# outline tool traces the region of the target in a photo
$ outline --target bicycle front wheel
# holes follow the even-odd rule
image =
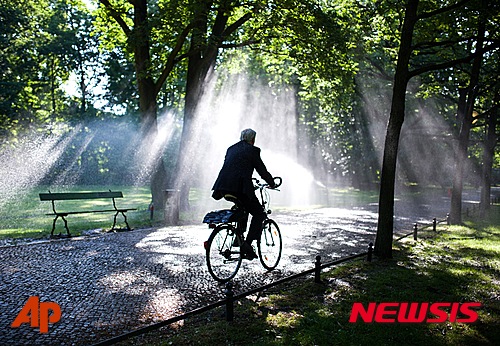
[[[233,226],[224,224],[215,228],[209,238],[206,244],[206,259],[208,270],[212,277],[219,282],[226,282],[232,279],[236,274],[241,264],[242,260],[240,248],[242,241],[241,237]]]
[[[258,243],[258,253],[260,260],[262,264],[267,270],[271,270],[275,268],[278,264],[280,260],[281,256],[282,248],[282,239],[281,234],[279,228],[277,224],[274,220],[268,219],[264,221],[262,233],[260,239]]]

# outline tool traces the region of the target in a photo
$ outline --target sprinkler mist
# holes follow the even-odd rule
[[[138,125],[121,118],[101,119],[79,124],[62,124],[60,131],[55,129],[28,134],[13,147],[3,146],[0,152],[0,206],[16,203],[24,196],[36,196],[37,190],[43,191],[62,192],[72,188],[90,190],[119,185],[141,188],[149,185],[154,164],[162,156],[169,175],[180,174],[188,177],[190,186],[198,190],[202,203],[194,203],[204,210],[191,210],[195,213],[222,206],[211,198],[211,188],[222,165],[227,148],[238,141],[242,129],[251,128],[257,132],[256,145],[262,149],[261,156],[271,174],[282,177],[284,182],[280,192],[271,194],[273,206],[301,206],[313,204],[325,204],[325,199],[317,196],[325,196],[326,188],[314,178],[315,167],[305,163],[303,152],[308,143],[300,133],[295,93],[293,89],[273,87],[250,79],[245,74],[235,75],[222,80],[215,74],[207,81],[205,92],[200,101],[188,144],[182,151],[189,164],[188,171],[173,172],[174,160],[182,125],[174,113],[165,112],[158,117],[158,130],[151,145],[144,146],[139,133]],[[44,205],[38,205],[37,213],[46,209]]]
[[[21,138],[15,146],[4,146],[0,152],[0,207],[3,207],[5,203],[14,202],[21,195],[25,195],[42,181],[64,152],[67,146],[71,141],[74,135],[75,130],[67,136],[49,135],[42,136],[40,135],[30,135]]]
[[[295,92],[291,89],[278,90],[256,81],[251,81],[244,75],[236,75],[220,83],[214,74],[206,84],[205,92],[199,104],[195,123],[190,134],[190,148],[183,148],[183,155],[187,155],[191,164],[190,171],[179,173],[189,175],[204,195],[209,196],[211,188],[223,163],[227,148],[238,141],[242,129],[251,128],[257,132],[255,145],[261,148],[261,157],[272,175],[282,177],[284,182],[280,193],[272,193],[273,205],[296,206],[324,203],[324,201],[318,201],[318,191],[324,192],[325,187],[313,177],[314,167],[309,167],[300,162],[300,153],[304,139],[299,137],[299,128]]]

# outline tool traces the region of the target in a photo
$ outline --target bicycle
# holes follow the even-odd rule
[[[246,219],[248,213],[244,210],[235,196],[225,194],[224,198],[229,201],[235,203],[231,209],[218,210],[207,213],[204,218],[203,223],[208,223],[209,228],[213,230],[207,241],[203,242],[206,252],[206,261],[209,273],[217,281],[222,282],[226,282],[235,277],[241,265],[243,258],[240,250],[240,246],[243,242],[243,234],[245,230],[246,223],[240,222]],[[263,223],[263,228],[260,239],[257,242],[257,253],[261,263],[266,270],[272,270],[277,266],[281,258],[282,246],[282,240],[281,233],[277,224],[275,221],[266,216],[266,218]],[[260,190],[260,201],[263,209],[267,215],[271,214],[270,206],[269,185],[260,183],[258,179],[253,178],[254,188]],[[281,185],[282,180],[279,176],[273,179],[278,182],[273,189],[279,191],[277,188]]]

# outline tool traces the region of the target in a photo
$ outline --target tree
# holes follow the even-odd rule
[[[491,183],[492,183],[492,170],[494,159],[495,148],[498,142],[499,135],[496,130],[500,111],[500,93],[497,88],[496,94],[494,98],[495,104],[486,117],[487,120],[486,137],[484,141],[483,156],[483,169],[481,195],[481,208],[483,212],[490,209]]]
[[[93,32],[94,28],[92,23],[94,19],[80,0],[66,0],[61,2],[61,6],[66,16],[67,25],[70,29],[66,38],[72,44],[74,65],[74,72],[78,79],[78,87],[80,95],[80,108],[78,114],[80,118],[84,116],[89,109],[89,105],[94,97],[90,87],[95,85],[100,56],[98,49],[99,36],[97,32]]]
[[[177,166],[177,175],[173,186],[182,190],[185,201],[193,173],[191,148],[196,145],[195,129],[193,125],[199,100],[207,77],[214,68],[221,50],[250,46],[266,45],[279,31],[279,25],[284,23],[289,27],[281,13],[295,13],[294,19],[296,23],[301,15],[295,1],[254,1],[243,3],[228,1],[163,1],[149,2],[145,0],[131,1],[116,1],[100,0],[101,8],[102,29],[108,32],[108,40],[126,47],[127,52],[133,56],[138,94],[139,108],[145,141],[151,141],[156,135],[157,102],[159,93],[167,80],[172,77],[172,70],[186,61],[188,65],[182,65],[185,69],[185,91],[184,118],[179,155],[175,161]],[[152,185],[153,203],[163,205],[162,194],[166,181],[162,159],[159,155],[153,174]],[[115,29],[108,24],[111,17],[121,28],[121,33],[117,35]],[[313,7],[308,0],[300,3],[307,8]],[[300,41],[305,42],[304,47],[309,43],[302,37]],[[300,56],[300,51],[295,50],[296,56]],[[320,47],[318,40],[315,47]],[[297,41],[297,36],[291,36]]]
[[[0,65],[2,69],[2,78],[0,82],[0,124],[4,132],[3,139],[15,138],[22,132],[32,128],[42,127],[49,121],[57,122],[62,120],[63,114],[68,107],[68,100],[61,87],[68,78],[73,68],[76,54],[75,45],[75,39],[67,20],[67,2],[50,0],[36,1],[24,1],[22,6],[15,6],[10,2],[0,1],[0,19],[2,26],[2,31],[0,37]]]
[[[196,115],[198,103],[201,98],[207,77],[210,71],[214,69],[220,48],[249,45],[253,41],[238,42],[238,37],[233,38],[234,42],[231,42],[232,35],[254,16],[259,10],[260,1],[247,6],[234,5],[231,1],[207,1],[197,3],[193,8],[192,29],[190,35],[189,49],[187,53],[188,59],[186,82],[185,101],[183,127],[179,153],[177,161],[177,175],[173,186],[181,192],[181,206],[184,210],[188,208],[189,185],[194,176],[193,167],[194,157],[192,151],[193,141],[197,141],[198,131],[192,126]],[[233,22],[229,22],[231,13],[239,12],[243,14],[232,18]]]
[[[0,83],[0,127],[2,130],[2,138],[7,138],[10,134],[15,121],[16,120],[13,113],[17,113],[17,98],[29,81],[27,67],[22,65],[24,60],[22,56],[27,53],[27,44],[20,37],[23,31],[27,30],[28,24],[27,16],[18,8],[12,3],[5,3],[3,0],[0,4],[0,22],[2,29],[0,36],[0,68],[2,72]]]
[[[166,58],[161,59],[162,68],[155,67],[161,70],[160,75],[155,78],[154,73],[155,66],[152,62],[152,47],[159,42],[152,42],[153,25],[162,23],[158,20],[153,20],[151,12],[148,12],[148,0],[126,1],[117,1],[112,4],[107,0],[100,0],[102,11],[100,15],[105,27],[109,22],[108,18],[114,20],[122,31],[124,38],[119,44],[125,45],[126,51],[132,54],[135,68],[135,74],[138,96],[139,110],[141,122],[141,129],[143,141],[142,145],[145,149],[152,147],[157,134],[157,97],[164,83],[172,70],[191,28],[190,23],[179,33],[171,50]],[[163,206],[163,191],[166,187],[167,176],[162,156],[158,155],[154,160],[151,175],[151,188],[153,203],[157,206]],[[117,32],[111,27],[107,33],[111,35]],[[158,10],[160,6],[154,8]]]
[[[478,90],[478,86],[481,64],[483,57],[483,45],[485,33],[484,19],[479,23],[479,29],[475,57],[473,61],[469,85],[461,91],[461,95],[459,103],[459,112],[458,116],[460,128],[458,139],[455,174],[453,181],[453,186],[451,199],[450,224],[460,224],[462,213],[462,197],[463,183],[464,165],[467,160],[467,152],[469,144],[469,138],[473,119],[474,105]]]
[[[404,110],[407,85],[410,78],[432,71],[449,68],[462,63],[467,63],[475,59],[480,55],[482,44],[478,44],[478,52],[457,57],[455,54],[448,55],[435,51],[439,47],[453,47],[452,52],[464,42],[474,42],[479,36],[478,43],[481,35],[463,38],[460,33],[452,30],[452,26],[448,27],[449,32],[445,34],[446,39],[432,38],[435,33],[423,30],[419,27],[415,38],[416,22],[425,20],[428,24],[437,19],[444,19],[448,24],[451,18],[456,18],[454,11],[463,10],[465,5],[469,4],[476,10],[473,1],[465,0],[441,7],[426,3],[419,14],[419,0],[409,0],[406,5],[404,22],[401,32],[401,38],[395,75],[390,117],[385,142],[379,202],[379,219],[375,247],[375,251],[381,258],[390,258],[392,254],[392,245],[394,206],[394,188],[397,156],[401,129],[405,116]],[[410,69],[410,62],[421,63]],[[499,47],[493,43],[489,49],[495,49]],[[447,19],[441,16],[452,13]],[[473,101],[469,98],[469,107]],[[479,11],[486,7],[479,7]],[[426,59],[419,60],[419,56]],[[442,55],[446,59],[441,59]]]
[[[399,139],[405,115],[405,98],[407,85],[410,77],[409,70],[409,64],[412,51],[412,43],[414,27],[418,19],[417,13],[419,0],[408,0],[406,7],[404,21],[403,25],[395,75],[390,116],[386,136],[382,169],[379,202],[379,213],[377,231],[377,235],[375,245],[375,253],[382,258],[390,258],[392,254],[393,221],[394,209],[394,190],[396,174],[396,166],[399,143]]]

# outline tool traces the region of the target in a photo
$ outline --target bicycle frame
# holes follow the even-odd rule
[[[251,178],[254,182],[254,188],[258,190],[259,188],[261,205],[263,209],[267,216],[268,215],[272,213],[272,212],[270,208],[270,195],[268,191],[270,189],[268,184],[261,184],[259,180],[255,178]],[[277,187],[281,185],[282,181],[280,177],[277,177],[273,179],[279,179],[279,182],[276,187],[271,190],[280,191]]]
[[[243,235],[246,230],[249,213],[245,211],[235,197],[226,195],[225,199],[235,203],[235,207],[230,210],[221,210],[208,213],[202,222],[209,224],[209,228],[213,230],[208,240],[203,243],[206,250],[206,257],[208,269],[213,278],[220,282],[225,282],[233,278],[238,271],[243,259],[239,248],[243,243]],[[279,262],[281,256],[282,242],[279,227],[275,221],[267,217],[271,213],[270,206],[270,196],[268,192],[269,184],[261,184],[257,179],[253,178],[255,190],[259,189],[260,202],[266,217],[262,226],[262,232],[263,242],[260,237],[257,241],[258,256],[264,268],[268,270],[273,270]],[[274,178],[279,180],[279,184],[275,184],[274,190],[281,185],[281,178]],[[240,216],[235,215],[238,211],[243,212]]]
[[[267,215],[269,215],[273,212],[270,208],[270,195],[268,191],[269,189],[268,184],[261,184],[259,180],[255,178],[252,178],[254,184],[254,188],[259,190],[260,199],[260,203],[263,209],[266,214],[266,219],[268,218]],[[244,210],[245,216],[245,220],[239,220],[234,223],[235,228],[240,231],[245,232],[246,228],[247,219],[249,214],[246,210]],[[281,177],[277,177],[274,179],[279,179],[279,184],[276,185],[281,186]],[[234,203],[237,208],[240,208],[234,200],[229,200]],[[274,188],[275,191],[280,191],[278,188]],[[244,223],[244,225],[241,224]]]

